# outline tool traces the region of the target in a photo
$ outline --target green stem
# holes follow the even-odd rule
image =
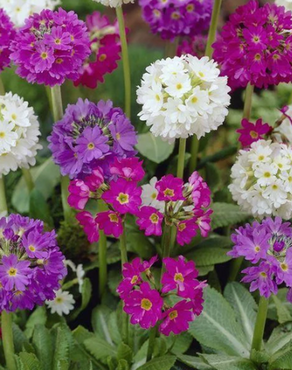
[[[150,361],[152,357],[154,351],[156,335],[157,335],[157,326],[151,328],[149,336],[148,348],[147,352],[146,363]]]
[[[71,218],[73,213],[68,203],[68,199],[69,193],[68,188],[70,181],[68,177],[66,176],[61,176],[61,196],[63,211],[64,215],[64,219],[69,222]]]
[[[207,44],[205,52],[205,55],[209,57],[210,58],[212,57],[213,51],[212,44],[214,43],[216,36],[217,27],[220,14],[221,7],[222,3],[222,0],[215,0],[214,3],[212,14],[211,22],[209,30]]]
[[[262,343],[264,332],[266,321],[268,309],[268,304],[269,300],[263,297],[261,297],[259,303],[258,311],[256,321],[252,343],[251,352],[251,360],[253,356],[252,350],[259,351],[261,350]]]
[[[99,250],[99,292],[101,298],[105,292],[107,283],[107,240],[106,236],[103,231],[100,230],[99,235],[99,244],[98,242]],[[99,213],[107,210],[107,207],[103,200],[100,200],[98,204],[99,205],[98,210]]]
[[[4,178],[3,176],[1,177],[0,178],[0,210],[1,214],[3,212],[7,213],[8,209],[6,199],[5,185]]]
[[[131,83],[130,66],[128,48],[126,33],[123,14],[122,7],[117,7],[116,10],[117,19],[118,19],[120,37],[121,41],[122,54],[123,66],[124,75],[125,97],[125,113],[130,119],[131,115]]]
[[[177,37],[172,41],[170,41],[166,43],[165,50],[165,57],[169,57],[171,58],[175,57],[177,53],[177,49],[179,44],[179,37]]]
[[[35,185],[31,174],[30,170],[25,168],[22,168],[22,173],[26,183],[29,193],[31,193],[32,189],[33,190]]]
[[[191,155],[189,165],[189,173],[191,173],[196,169],[197,165],[197,160],[199,148],[199,141],[196,135],[193,135],[191,143]]]
[[[127,252],[126,239],[125,221],[124,219],[123,230],[124,230],[120,238],[120,243],[121,257],[122,269],[124,263],[128,262]],[[128,344],[129,342],[129,320],[128,315],[124,312],[123,311],[122,330],[122,339],[125,344]]]
[[[231,266],[228,281],[231,282],[235,281],[239,272],[240,269],[243,261],[243,257],[238,257],[240,258],[233,259],[231,262]]]
[[[173,226],[167,225],[165,224],[163,232],[162,243],[162,256],[165,257],[169,257],[171,253],[171,249],[174,247],[176,239],[176,226],[172,225]]]
[[[252,106],[252,100],[254,89],[254,85],[252,85],[249,83],[246,88],[245,93],[245,98],[243,114],[243,119],[250,119]]]
[[[12,322],[12,313],[9,313],[5,311],[3,311],[1,317],[2,336],[3,346],[6,363],[7,369],[10,370],[16,370],[16,366],[14,358],[14,345],[13,341]]]
[[[179,141],[179,151],[178,160],[177,173],[177,177],[183,178],[184,172],[185,157],[186,147],[186,139],[182,139],[182,137]]]

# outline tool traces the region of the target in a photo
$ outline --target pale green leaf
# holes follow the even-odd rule
[[[41,370],[41,367],[40,362],[37,358],[33,353],[21,352],[19,355],[20,360],[23,366],[23,369],[26,370]]]
[[[215,247],[209,247],[205,249],[201,248],[199,249],[195,249],[191,252],[187,253],[185,256],[188,260],[192,260],[195,261],[197,267],[204,267],[229,261],[232,257],[227,255],[228,249],[220,248],[218,248],[214,246]]]
[[[35,329],[33,333],[33,344],[36,350],[36,354],[42,365],[42,369],[45,370],[51,370],[52,366],[53,352],[52,339],[50,335],[49,330],[43,325],[39,324],[35,326]]]
[[[200,370],[209,370],[214,369],[209,365],[202,359],[198,357],[186,355],[182,355],[178,356],[178,358],[181,362],[195,369]]]
[[[218,370],[227,370],[225,369],[232,370],[257,370],[257,368],[253,363],[251,360],[238,357],[223,355],[209,355],[203,354],[205,355],[201,355],[212,367]]]
[[[270,358],[269,363],[268,370],[287,370],[292,368],[292,342],[290,341],[287,345],[278,351]]]
[[[176,358],[175,356],[167,355],[165,356],[155,358],[138,368],[138,370],[170,370],[174,364],[176,360]]]
[[[275,304],[275,305],[277,312],[278,320],[280,324],[283,324],[287,322],[292,321],[292,317],[288,309],[284,304],[277,296],[273,295],[272,298],[272,299]]]
[[[241,210],[239,206],[237,205],[226,203],[221,203],[217,202],[219,203],[214,203],[210,206],[213,210],[213,214],[211,215],[212,223],[211,221],[212,229],[215,229],[221,227],[225,227],[231,225],[232,225],[243,222],[248,219],[250,215],[246,212]]]
[[[105,340],[111,345],[113,345],[114,344],[108,327],[110,314],[112,313],[111,309],[105,306],[97,306],[93,311],[91,320],[93,329],[96,334]]]
[[[292,323],[285,323],[287,324],[280,325],[274,329],[269,339],[266,344],[266,350],[272,355],[276,352],[280,350],[284,347],[290,342],[292,342]]]
[[[115,357],[117,354],[117,349],[113,346],[112,346],[102,339],[96,336],[91,338],[84,341],[84,345],[87,351],[97,360],[98,360],[109,357]]]
[[[158,164],[166,160],[172,153],[174,149],[174,144],[170,144],[164,141],[160,137],[156,137],[150,132],[138,135],[138,143],[136,147],[140,154],[154,162]]]
[[[38,306],[32,313],[29,317],[26,323],[25,333],[28,338],[31,338],[35,326],[39,324],[45,325],[47,320],[47,312],[45,306]]]

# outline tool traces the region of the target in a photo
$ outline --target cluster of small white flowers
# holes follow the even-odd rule
[[[75,274],[76,272],[76,280],[79,286],[79,291],[81,294],[84,281],[85,272],[82,264],[78,264],[76,268],[76,265],[70,260],[65,260],[65,265],[70,267]]]
[[[275,1],[276,5],[280,6],[284,6],[287,10],[292,10],[292,0],[277,0]]]
[[[292,151],[291,147],[280,143],[270,141],[260,140],[251,145],[250,150],[241,150],[237,159],[231,170],[232,184],[228,186],[234,200],[238,202],[242,209],[250,213],[254,216],[264,217],[267,216],[279,216],[286,220],[292,218]]]
[[[46,304],[51,311],[52,314],[56,313],[60,316],[63,316],[63,314],[68,315],[70,311],[74,309],[74,305],[75,301],[72,294],[71,294],[67,291],[62,291],[61,289],[56,292],[56,294],[55,299],[50,301],[46,301]]]
[[[94,1],[103,4],[101,5],[109,6],[114,8],[122,6],[123,4],[127,4],[132,3],[135,1],[133,0],[95,0]]]
[[[285,113],[286,117],[287,116],[279,126],[273,130],[273,134],[277,140],[277,141],[282,142],[290,142],[292,146],[292,106],[289,106],[289,108]],[[291,0],[291,4],[292,4],[292,0]]]
[[[60,0],[0,0],[0,8],[3,8],[9,16],[16,27],[20,27],[24,25],[25,21],[28,17],[34,13],[40,13],[44,9],[49,9],[53,10],[56,6],[60,4]]]
[[[43,147],[38,143],[40,134],[38,121],[36,116],[35,116],[33,108],[29,107],[27,102],[26,102],[16,94],[14,95],[10,92],[3,96],[0,96],[0,176],[8,174],[11,170],[14,171],[18,168],[29,168],[30,164],[32,167],[36,162],[35,157],[38,149]]]
[[[155,186],[157,182],[158,181],[156,177],[154,177],[150,180],[149,184],[146,184],[142,186],[142,194],[141,196],[142,200],[142,204],[145,206],[150,206],[155,208],[161,212],[164,213],[165,203],[164,201],[158,201],[157,198],[158,192]]]
[[[146,121],[146,125],[151,126],[151,131],[155,136],[159,136],[163,139],[172,142],[177,138],[186,138],[194,134],[199,138],[222,125],[228,113],[227,107],[230,105],[229,87],[227,84],[227,77],[219,77],[220,71],[214,61],[207,57],[199,58],[189,55],[185,55],[180,57],[169,58],[157,61],[146,69],[147,73],[143,74],[141,86],[137,91],[137,102],[142,105],[142,110],[139,114],[141,120]]]

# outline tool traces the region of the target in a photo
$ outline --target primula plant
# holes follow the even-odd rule
[[[220,0],[90,0],[75,2],[68,0],[0,0],[0,370],[271,370],[292,370],[292,88],[292,0],[224,2]]]

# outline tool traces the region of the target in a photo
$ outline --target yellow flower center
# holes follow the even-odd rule
[[[168,316],[169,316],[170,320],[173,320],[178,317],[178,313],[177,310],[173,310],[175,311],[171,311]]]
[[[265,157],[263,155],[259,155],[261,156],[258,156],[258,160],[260,161],[264,160]]]
[[[37,249],[32,245],[31,245],[27,248],[32,252],[33,252]]]
[[[157,94],[156,93],[155,99],[159,102],[161,100],[159,95]]]
[[[57,58],[56,61],[57,64],[59,64],[63,63],[63,59],[61,58]]]
[[[159,16],[160,18],[161,13],[158,9],[154,9],[153,12],[154,16],[158,18]]]
[[[263,278],[267,278],[267,274],[265,272],[261,272],[260,274]]]
[[[117,215],[115,214],[110,214],[109,217],[110,221],[116,223],[118,223],[118,219],[119,220]]]
[[[174,277],[174,279],[176,282],[181,281],[179,282],[184,282],[184,278],[182,274],[180,273],[176,273]]]
[[[5,133],[4,132],[0,132],[0,138],[4,138],[5,137]]]
[[[129,195],[124,193],[120,193],[118,197],[117,196],[117,201],[121,204],[125,204],[129,203]]]
[[[195,8],[196,7],[192,4],[190,4],[186,6],[186,10],[189,12],[193,12]]]
[[[180,223],[178,226],[178,230],[181,232],[186,229],[186,224],[184,223]]]
[[[174,12],[171,14],[171,18],[175,20],[180,19],[180,14],[176,12]]]
[[[116,133],[116,138],[118,141],[122,138],[121,137],[120,133]]]
[[[177,90],[183,89],[182,88],[182,84],[178,83],[176,86]]]
[[[174,196],[174,192],[173,189],[172,189],[166,188],[168,189],[165,189],[163,193],[164,193],[165,196],[172,197]]]
[[[280,265],[282,270],[286,272],[287,270],[288,272],[288,265],[285,263],[283,263]]]
[[[255,139],[258,138],[258,133],[255,131],[251,131],[250,134],[251,137]]]
[[[138,280],[140,278],[136,275],[135,274],[131,280],[131,284],[135,284]]]
[[[16,276],[17,272],[17,269],[11,267],[8,271],[8,275],[11,276]]]
[[[255,252],[259,252],[260,251],[260,247],[258,246],[257,246],[254,248]]]
[[[198,101],[198,99],[195,95],[195,97],[193,97],[191,101],[192,101],[193,105],[194,104]]]
[[[271,177],[271,174],[269,172],[265,172],[264,175],[264,177],[269,178]]]
[[[13,120],[16,120],[17,118],[16,114],[12,114],[11,117]]]
[[[42,52],[44,53],[41,53],[41,58],[44,60],[48,58],[48,54],[46,52]]]
[[[55,303],[61,304],[62,302],[63,304],[63,299],[60,297],[59,297],[55,299]]]
[[[58,38],[56,39],[55,40],[55,44],[60,45],[61,44],[61,40]]]
[[[101,54],[99,57],[99,61],[103,62],[107,57],[107,55],[105,54]]]
[[[87,147],[89,150],[93,150],[95,147],[94,143],[90,142],[91,143],[88,143]]]
[[[151,310],[152,306],[152,302],[149,299],[143,298],[141,302],[141,308],[142,308],[147,311]]]
[[[155,213],[153,213],[150,217],[150,219],[152,223],[157,224],[159,222],[159,218],[157,214]]]

